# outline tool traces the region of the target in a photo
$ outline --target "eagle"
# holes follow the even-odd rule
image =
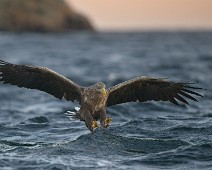
[[[107,89],[103,82],[99,82],[93,85],[88,87],[84,87],[79,85],[71,80],[56,72],[50,69],[45,67],[41,67],[26,65],[13,64],[0,60],[0,81],[4,83],[8,83],[19,87],[23,87],[31,89],[37,89],[52,95],[59,99],[63,99],[74,102],[75,101],[79,102],[81,108],[76,113],[76,117],[85,122],[86,127],[92,132],[97,127],[101,127],[105,128],[108,127],[110,122],[111,122],[111,118],[106,116],[106,107],[128,102],[144,102],[153,100],[156,101],[169,101],[176,105],[180,104],[177,102],[181,102],[185,104],[189,104],[186,98],[191,99],[189,100],[197,101],[196,96],[202,96],[195,90],[202,89],[193,85],[195,83],[183,82],[172,82],[162,78],[153,78],[145,76],[137,77],[121,83]],[[98,123],[99,120],[100,125]]]

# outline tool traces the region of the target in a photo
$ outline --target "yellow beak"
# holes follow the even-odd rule
[[[105,97],[107,94],[107,90],[104,88],[103,89],[102,87],[101,92]]]

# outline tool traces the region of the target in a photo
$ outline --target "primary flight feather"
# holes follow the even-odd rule
[[[69,101],[77,101],[81,105],[80,109],[77,113],[77,116],[80,120],[85,121],[86,126],[88,127],[91,132],[94,128],[98,126],[97,121],[100,120],[101,126],[106,127],[109,125],[110,119],[106,117],[106,107],[118,104],[129,102],[142,102],[154,100],[155,101],[169,101],[176,105],[179,105],[177,101],[181,101],[183,103],[188,104],[186,98],[197,101],[193,96],[203,96],[194,91],[202,88],[195,87],[190,83],[178,83],[172,82],[162,79],[151,78],[144,76],[135,78],[124,82],[107,89],[103,82],[99,82],[92,86],[88,87],[84,87],[80,86],[69,79],[45,67],[36,67],[25,65],[12,64],[4,61],[0,59],[0,81],[21,87],[32,89],[37,89],[43,91],[52,95],[57,98],[61,99],[63,98]]]

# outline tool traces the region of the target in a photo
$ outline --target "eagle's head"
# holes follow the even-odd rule
[[[97,91],[104,95],[105,97],[107,94],[107,92],[105,84],[103,82],[99,82],[94,85]]]

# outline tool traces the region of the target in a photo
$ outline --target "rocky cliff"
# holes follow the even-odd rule
[[[62,0],[0,0],[0,31],[12,31],[25,32],[23,31],[32,32],[30,31],[37,32],[58,32],[72,30],[94,30],[91,24],[87,18],[77,13],[72,9]]]

